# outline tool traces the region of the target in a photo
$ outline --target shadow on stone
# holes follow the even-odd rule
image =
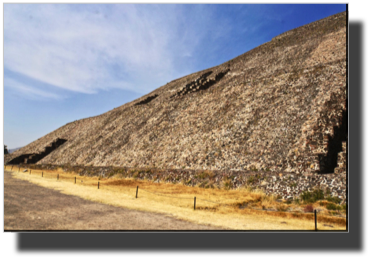
[[[34,164],[36,163],[48,155],[66,142],[68,140],[58,138],[48,146],[40,153],[38,154],[24,154],[17,157],[13,159],[7,163],[8,165],[29,164]]]

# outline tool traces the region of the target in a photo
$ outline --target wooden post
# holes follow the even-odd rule
[[[57,180],[59,180],[59,174],[57,174]]]
[[[317,232],[317,212],[318,211],[314,210],[315,218],[315,229]]]
[[[19,168],[18,172],[20,172],[20,165]]]
[[[11,170],[12,172],[13,166],[12,164]]]
[[[42,173],[42,178],[43,176],[43,171]]]
[[[98,190],[99,188],[99,180],[98,182]]]
[[[138,187],[137,185],[136,192],[136,198],[138,198]]]
[[[76,177],[73,179],[75,179],[74,183],[76,184]]]
[[[31,173],[31,168],[30,170],[30,175]]]
[[[194,197],[194,211],[196,208],[196,197]]]

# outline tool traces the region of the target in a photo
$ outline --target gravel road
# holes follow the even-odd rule
[[[162,214],[152,213],[133,210],[113,206],[90,201],[75,196],[63,194],[58,191],[38,186],[27,181],[17,179],[12,177],[10,172],[5,171],[4,176],[4,231],[29,230],[219,230],[222,228],[196,224],[181,220]]]

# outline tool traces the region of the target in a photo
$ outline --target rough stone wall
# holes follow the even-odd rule
[[[98,166],[120,166],[134,168],[182,169],[221,171],[225,172],[252,171],[298,174],[304,176],[321,171],[320,163],[331,162],[327,157],[344,157],[339,151],[329,152],[330,140],[345,142],[345,138],[335,133],[341,126],[346,108],[346,13],[341,13],[285,33],[238,57],[218,66],[177,79],[134,101],[121,106],[101,115],[72,122],[54,131],[7,156],[6,162],[23,154],[39,154],[57,137],[68,141],[39,161],[39,164]],[[336,169],[335,177],[344,173],[342,169]],[[337,136],[342,140],[335,140]]]
[[[58,138],[52,142],[52,143],[45,147],[43,151],[39,153],[29,154],[22,154],[19,156],[12,159],[13,160],[6,161],[8,165],[27,164],[32,164],[36,163],[45,157],[60,146],[66,142],[66,140]]]
[[[62,168],[65,172],[75,172],[83,176],[107,178],[116,176],[116,178],[123,178],[144,179],[151,180],[157,183],[163,182],[176,183],[183,183],[189,186],[198,186],[206,188],[223,188],[227,187],[233,189],[248,187],[251,189],[259,189],[269,195],[273,195],[285,199],[294,199],[299,198],[302,193],[307,191],[311,192],[314,190],[319,189],[329,193],[334,197],[338,197],[344,204],[346,200],[346,178],[344,174],[310,174],[308,175],[304,174],[251,171],[214,171],[165,169],[165,170],[146,168],[106,167],[63,166],[43,165],[29,165],[28,168],[37,169],[49,169],[54,170],[58,167]]]
[[[342,150],[338,155],[338,166],[335,168],[334,173],[339,174],[345,174],[346,172],[346,161],[347,157],[346,152],[346,142],[343,142],[342,145]]]
[[[210,71],[202,75],[197,79],[187,84],[182,88],[175,94],[171,96],[170,97],[170,98],[183,96],[189,93],[199,92],[199,91],[208,89],[209,88],[216,83],[222,78],[229,72],[229,68],[225,71],[220,72],[212,77],[208,78],[206,77],[213,73]]]

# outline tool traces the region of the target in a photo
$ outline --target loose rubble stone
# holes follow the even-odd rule
[[[270,41],[218,66],[174,80],[144,96],[101,115],[71,122],[16,151],[5,156],[6,163],[18,158],[24,164],[30,156],[38,160],[37,164],[43,165],[96,167],[105,172],[111,166],[131,170],[145,170],[139,175],[158,181],[190,181],[189,185],[195,185],[200,179],[198,173],[208,171],[216,174],[211,180],[220,184],[225,180],[230,180],[233,188],[247,186],[263,189],[266,193],[286,197],[298,197],[303,192],[319,188],[331,191],[331,195],[346,199],[347,90],[346,83],[346,11],[281,34]],[[58,140],[66,140],[63,144],[46,154],[46,149]],[[36,155],[44,156],[39,161]],[[146,170],[155,170],[149,174]]]

